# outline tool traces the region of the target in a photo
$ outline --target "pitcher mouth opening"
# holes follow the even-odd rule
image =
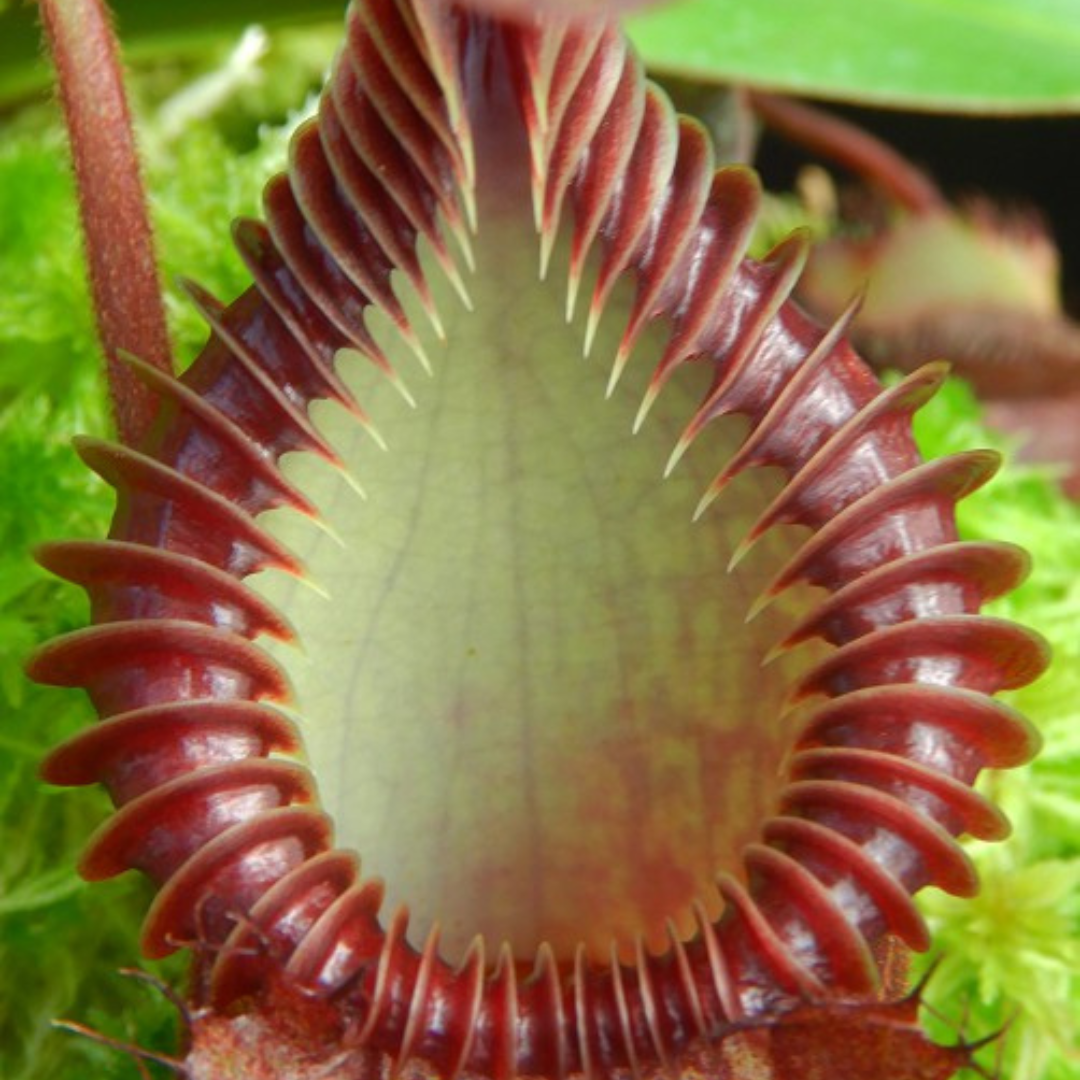
[[[797,719],[785,714],[785,695],[814,648],[762,663],[817,590],[797,591],[748,623],[751,604],[795,549],[801,530],[777,530],[732,573],[728,561],[781,484],[769,469],[738,483],[697,523],[691,520],[702,493],[746,433],[743,421],[718,426],[664,479],[664,464],[712,378],[706,365],[691,366],[666,388],[637,434],[630,429],[666,334],[657,326],[640,344],[610,400],[604,390],[626,300],[612,299],[587,359],[582,358],[583,319],[564,318],[567,244],[558,245],[545,283],[537,281],[537,241],[529,216],[486,220],[482,201],[476,274],[466,278],[472,312],[445,288],[436,299],[446,346],[432,333],[422,341],[434,374],[428,379],[391,329],[372,319],[373,331],[396,370],[407,373],[416,408],[359,358],[339,356],[339,371],[387,443],[385,451],[341,409],[315,407],[319,426],[365,494],[360,499],[340,475],[306,454],[285,460],[285,473],[326,519],[321,530],[289,511],[270,512],[260,523],[299,556],[319,590],[273,572],[254,579],[260,592],[289,617],[301,647],[268,645],[294,684],[305,747],[339,843],[360,853],[364,876],[384,879],[389,910],[407,904],[415,947],[438,925],[442,951],[454,963],[480,934],[493,955],[505,942],[522,962],[546,944],[565,962],[583,945],[591,959],[633,958],[639,940],[652,952],[695,933],[697,905],[714,922],[723,906],[714,881],[719,872],[742,874],[740,852],[774,811]]]

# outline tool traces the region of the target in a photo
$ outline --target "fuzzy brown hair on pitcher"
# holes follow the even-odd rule
[[[79,455],[117,491],[108,539],[47,544],[40,561],[90,594],[93,625],[43,645],[29,665],[37,681],[86,690],[102,719],[50,754],[43,772],[54,784],[104,784],[117,809],[92,837],[79,869],[92,881],[137,868],[156,885],[140,942],[148,958],[192,946],[185,1047],[170,1065],[187,1077],[629,1077],[686,1074],[738,1080],[943,1080],[971,1063],[974,1045],[936,1046],[916,1023],[921,991],[901,992],[887,965],[931,942],[911,896],[927,885],[970,896],[978,882],[957,837],[1003,838],[1008,823],[973,786],[981,771],[1025,763],[1037,745],[1030,725],[992,695],[1030,682],[1047,662],[1038,636],[978,610],[1026,573],[1026,556],[1010,544],[958,540],[954,504],[993,475],[997,457],[983,450],[923,462],[909,423],[946,374],[936,363],[883,390],[847,341],[852,308],[821,328],[791,301],[808,246],[797,234],[759,261],[747,254],[761,193],[752,170],[717,166],[707,133],[648,80],[617,24],[593,13],[477,9],[447,0],[355,0],[317,114],[296,132],[287,171],[266,184],[263,219],[237,221],[232,236],[254,284],[228,304],[189,284],[210,340],[183,375],[118,351],[153,403],[144,430],[121,442],[80,438]]]

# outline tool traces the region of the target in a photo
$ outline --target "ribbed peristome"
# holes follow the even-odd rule
[[[255,1001],[270,972],[341,1008],[344,1049],[363,1047],[452,1076],[648,1073],[734,1025],[806,1001],[866,1000],[879,989],[872,948],[887,932],[919,950],[929,942],[910,895],[929,883],[964,896],[977,886],[956,836],[1001,837],[1005,821],[971,786],[982,769],[1018,765],[1034,751],[1031,729],[990,694],[1031,680],[1045,661],[1037,638],[977,610],[1024,575],[1024,557],[1009,545],[957,541],[953,505],[994,471],[994,456],[978,451],[924,464],[911,441],[910,417],[944,378],[936,364],[883,391],[847,344],[847,320],[821,330],[789,300],[806,252],[797,236],[760,262],[745,255],[759,200],[756,178],[743,168],[716,169],[705,130],[674,113],[615,28],[602,22],[507,24],[426,0],[365,0],[350,7],[347,39],[315,118],[297,133],[289,171],[266,186],[265,222],[238,222],[234,239],[256,283],[229,307],[190,287],[212,331],[208,346],[180,380],[131,361],[163,403],[150,441],[139,449],[82,439],[78,451],[119,493],[109,540],[48,545],[41,561],[91,594],[94,625],[44,646],[31,665],[38,680],[87,688],[103,720],[52,754],[46,772],[55,783],[105,783],[118,811],[94,836],[81,868],[92,879],[140,868],[159,886],[143,932],[148,956],[201,942],[195,1000],[220,1007]],[[331,492],[360,461],[391,490],[400,488],[393,428],[370,420],[387,395],[412,399],[403,370],[412,353],[443,379],[441,347],[423,320],[454,335],[495,305],[506,273],[507,335],[529,335],[514,291],[529,275],[538,294],[584,308],[584,321],[550,329],[607,364],[599,375],[573,354],[549,361],[579,368],[589,410],[616,417],[608,473],[667,439],[654,485],[698,485],[683,513],[654,522],[694,554],[677,601],[750,643],[716,682],[745,681],[737,702],[757,696],[768,733],[765,776],[729,778],[754,815],[717,843],[716,885],[697,874],[678,906],[611,930],[530,930],[461,926],[452,948],[439,939],[440,911],[422,912],[420,933],[336,834],[303,753],[308,704],[286,675],[294,612],[269,598],[300,595],[270,571],[305,574],[280,512],[320,517],[305,462],[324,461]],[[340,448],[341,417],[349,415],[366,447],[359,457]],[[505,824],[494,804],[486,827],[469,826],[479,849]],[[302,645],[321,653],[316,614],[298,628]],[[693,667],[672,677],[714,691]],[[335,421],[311,411],[315,401],[335,402]],[[716,601],[711,582],[739,583]],[[412,423],[424,421],[426,382]],[[553,389],[579,401],[576,383]],[[470,873],[452,860],[444,878]]]

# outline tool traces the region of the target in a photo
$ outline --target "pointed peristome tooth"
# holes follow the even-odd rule
[[[118,806],[188,770],[242,759],[245,748],[251,756],[269,757],[272,753],[295,757],[302,751],[299,729],[279,705],[232,700],[197,699],[153,704],[114,715],[69,737],[47,755],[38,772],[47,783],[63,786],[82,786],[111,780],[111,795]],[[166,739],[171,753],[147,770],[119,777],[119,769],[132,746],[152,746]],[[202,737],[205,730],[214,730],[218,738],[210,742]]]
[[[943,588],[975,589],[981,605],[1013,589],[1023,581],[1030,569],[1030,560],[1024,550],[1004,542],[953,541],[897,558],[869,571],[829,595],[807,614],[776,648],[792,648],[815,636],[837,646],[850,638],[847,626],[864,624],[876,604],[896,604],[903,593],[911,594],[911,600],[900,612],[904,617],[913,618],[938,613],[937,597]]]
[[[833,512],[833,508],[808,516],[806,508],[820,505],[817,488],[837,481],[842,473],[852,478],[843,487],[845,500],[850,501],[858,494],[857,476],[853,476],[847,464],[860,440],[909,419],[912,413],[928,401],[940,386],[948,370],[945,363],[930,363],[906,377],[903,381],[881,392],[834,432],[796,472],[751,527],[748,536],[754,541],[775,525],[782,523],[816,524],[818,519]],[[876,476],[862,481],[863,485],[876,484]]]
[[[195,557],[147,545],[109,539],[98,541],[69,541],[44,544],[34,551],[39,564],[50,572],[83,587],[95,603],[108,601],[110,590],[118,586],[125,588],[148,587],[182,602],[186,618],[214,625],[223,609],[231,609],[230,627],[236,632],[253,639],[262,634],[287,642],[296,639],[295,630],[289,620],[271,604],[234,576]]]
[[[416,334],[392,286],[391,275],[396,267],[411,278],[419,293],[422,286],[421,273],[413,250],[391,242],[394,233],[385,220],[388,204],[379,199],[366,199],[356,208],[350,206],[328,160],[321,133],[323,129],[321,119],[312,118],[298,130],[290,145],[289,183],[310,236],[323,248],[337,271],[341,272],[365,303],[382,310],[394,323],[405,340],[411,342]],[[403,265],[383,248],[388,244],[405,260]],[[334,119],[333,98],[327,100],[327,116]]]
[[[1009,823],[1003,812],[969,785],[939,768],[915,761],[903,756],[870,748],[830,746],[799,750],[791,759],[788,773],[793,780],[822,779],[844,780],[895,792],[913,790],[919,793],[914,798],[906,797],[913,803],[924,803],[928,795],[948,807],[949,815],[960,823],[957,831],[985,841],[1001,841],[1010,834]]]
[[[426,998],[430,990],[435,967],[441,962],[438,954],[441,929],[437,919],[430,928],[420,955],[412,988],[404,1031],[390,1068],[390,1080],[395,1080],[412,1058],[415,1046],[424,1036],[424,1026],[426,1019]]]
[[[374,246],[391,269],[400,271],[413,288],[424,312],[438,337],[444,338],[442,324],[417,252],[418,232],[393,198],[386,198],[386,188],[352,149],[333,95],[323,96],[317,120],[299,132],[292,149],[308,188],[323,188],[322,197],[315,196],[307,218],[328,239],[337,229],[351,234],[344,238],[344,252],[336,256],[345,270],[353,266],[358,285],[375,299],[379,294],[370,268],[363,265],[375,262],[375,253],[369,251],[367,259],[359,259],[355,253]],[[320,223],[328,207],[334,220]],[[387,288],[392,303],[396,303],[387,276]]]
[[[765,530],[760,528],[755,524],[742,538],[735,547],[726,568],[729,573],[736,569],[756,545],[764,534]]]
[[[188,771],[127,801],[92,837],[79,862],[80,875],[91,881],[106,880],[128,870],[141,848],[145,872],[160,878],[160,862],[179,859],[182,866],[194,854],[190,848],[205,850],[219,835],[242,823],[250,810],[233,797],[237,789],[262,790],[258,796],[271,808],[292,803],[310,803],[315,799],[314,778],[304,765],[283,759],[251,758]],[[222,642],[223,662],[232,660]]]
[[[856,996],[869,995],[880,990],[879,973],[870,948],[864,937],[853,929],[844,911],[831,890],[790,854],[759,843],[750,843],[745,850],[744,861],[748,873],[755,881],[761,905],[784,913],[773,918],[795,918],[820,938],[828,942],[821,958],[822,965],[826,967],[830,992]]]
[[[739,541],[732,553],[727,564],[726,571],[729,573],[733,572],[746,557],[757,541],[758,537],[749,532]]]
[[[700,498],[692,514],[692,521],[696,523],[700,520],[708,509],[720,494],[724,484],[719,484],[715,480]]]
[[[540,281],[545,281],[549,270],[551,258],[557,237],[557,222],[552,222],[546,218],[542,222],[540,228],[539,262],[538,267],[538,276]]]
[[[599,266],[591,300],[588,342],[615,286],[629,266],[650,224],[650,211],[661,198],[673,175],[679,151],[679,141],[674,112],[669,99],[653,86],[648,85],[644,97],[643,116],[620,198],[603,220],[602,229],[612,239],[606,244]]]
[[[330,824],[328,816],[306,804],[274,807],[257,814],[216,837],[175,870],[150,905],[142,930],[141,945],[146,957],[161,958],[184,946],[199,943],[200,898],[206,896],[213,883],[220,880],[254,854],[257,863],[259,853],[280,844],[307,859],[329,846]],[[262,882],[264,888],[274,885],[273,870],[267,866],[271,876]]]
[[[433,376],[434,370],[430,359],[422,342],[416,334],[411,330],[407,333],[403,332],[403,338],[412,350],[418,359],[423,370],[429,377]]]
[[[588,313],[582,348],[583,357],[588,358],[591,352],[595,337],[603,311],[603,303],[597,303],[595,295]]]
[[[632,425],[632,433],[637,435],[659,396],[662,389],[662,380],[654,373],[645,391]],[[615,387],[612,382],[611,389]],[[616,374],[615,369],[612,376]]]
[[[339,530],[322,515],[319,515],[309,519],[313,525],[341,550],[345,550],[348,546]],[[329,597],[329,592],[324,590],[320,585],[318,591],[323,592]]]
[[[299,437],[299,447],[311,451],[326,460],[340,466],[341,458],[313,424],[306,411],[300,408],[285,394],[248,343],[235,333],[227,321],[229,317],[227,310],[209,293],[196,283],[183,277],[179,283],[220,342],[236,360],[244,371],[273,404],[277,413]]]
[[[684,430],[668,458],[662,474],[665,479],[669,478],[693,442],[696,432]]]
[[[70,632],[52,640],[33,654],[27,666],[28,673],[38,682],[58,686],[84,687],[94,696],[104,717],[115,713],[107,696],[93,691],[98,687],[105,687],[116,668],[130,666],[134,657],[141,657],[147,668],[157,661],[174,671],[184,661],[212,658],[223,667],[229,665],[250,678],[263,698],[286,705],[293,699],[291,686],[284,670],[263,651],[242,635],[190,620],[149,618],[109,622]]]
[[[643,77],[641,66],[633,52],[627,54],[620,86],[589,148],[589,168],[575,179],[573,228],[568,279],[567,309],[572,316],[585,266],[605,218],[608,214],[613,201],[621,191],[621,186],[643,122],[645,109],[645,95],[634,91],[639,88]]]
[[[637,287],[619,347],[620,353],[630,353],[648,321],[656,315],[656,308],[663,293],[683,285],[682,259],[697,238],[702,215],[712,186],[714,159],[708,136],[701,124],[680,117],[678,128],[678,144],[669,194],[648,224],[648,232],[644,234],[634,253],[637,264]]]
[[[564,310],[565,323],[570,324],[573,320],[575,309],[581,281],[581,267],[576,267],[572,261],[567,274],[567,289]]]
[[[697,521],[741,471],[743,467],[743,463],[737,460],[738,455],[732,457],[722,470],[714,477],[699,501],[693,520]]]
[[[769,667],[786,654],[794,647],[786,638],[773,644],[764,654],[759,665],[762,669]],[[743,620],[747,624],[761,612],[753,612],[749,611]]]
[[[756,303],[746,317],[740,334],[718,368],[715,382],[685,428],[678,445],[682,447],[675,461],[710,422],[730,413],[742,411],[734,399],[745,383],[750,383],[747,369],[760,347],[763,336],[776,319],[798,280],[809,253],[810,239],[807,230],[798,230],[784,241],[777,245],[761,265],[771,271]]]
[[[989,694],[1027,684],[1045,669],[1048,659],[1047,645],[1040,635],[1001,619],[978,615],[954,615],[915,620],[877,629],[829,653],[794,683],[786,697],[789,709],[817,694],[834,695],[850,692],[853,688],[916,680],[920,664],[927,663],[940,669],[953,668],[955,684]]]
[[[268,533],[249,513],[235,505],[224,494],[144,454],[103,440],[78,435],[73,441],[77,453],[88,466],[118,491],[137,490],[169,500],[189,517],[208,525],[220,536],[220,549],[211,556],[208,551],[201,551],[199,557],[213,565],[229,566],[230,571],[248,573],[261,569],[276,568],[297,577],[303,573],[303,562],[283,544]],[[245,549],[242,558],[237,549]]]
[[[349,339],[339,332],[304,292],[286,265],[263,222],[241,218],[233,223],[233,239],[238,252],[254,279],[256,288],[269,307],[283,323],[288,333],[308,357],[317,376],[326,385],[327,391],[313,396],[329,398],[338,402],[363,423],[367,423],[367,415],[337,374],[334,359],[337,348]]]
[[[605,397],[609,399],[613,395],[629,361],[630,353],[628,349],[624,348],[624,343],[620,343],[613,360],[605,390]],[[636,419],[631,430],[636,432],[640,425],[640,421]]]
[[[457,66],[454,61],[454,32],[450,26],[447,12],[422,5],[414,10],[419,40],[383,17],[375,19],[367,8],[358,8],[358,17],[349,23],[348,50],[358,58],[367,91],[387,110],[408,109],[418,117],[429,142],[437,145],[450,163],[453,174],[459,187],[470,188],[476,183],[471,133],[463,107]],[[389,37],[396,30],[395,41]]]
[[[781,591],[770,586],[761,591],[750,604],[744,617],[744,624],[749,624],[755,620],[781,595]],[[763,666],[775,658],[771,649],[762,662]]]
[[[707,351],[706,339],[723,318],[725,298],[745,260],[755,227],[761,198],[761,184],[755,173],[743,166],[728,166],[717,171],[713,178],[701,220],[698,225],[699,240],[687,246],[681,263],[672,269],[672,281],[680,281],[677,299],[672,306],[672,333],[654,375],[661,384],[689,356]]]
[[[769,443],[774,437],[787,436],[787,427],[784,422],[793,408],[808,397],[807,390],[822,374],[823,370],[845,337],[861,303],[859,295],[823,335],[811,351],[794,371],[714,482],[721,488],[744,469],[782,463],[783,457]],[[799,451],[805,453],[805,448],[800,446]]]
[[[925,951],[930,946],[930,934],[926,923],[903,886],[856,842],[825,824],[799,817],[780,816],[768,819],[762,831],[766,843],[781,845],[784,850],[798,854],[805,852],[812,865],[850,874],[859,888],[881,913],[890,931],[916,951]]]
[[[439,263],[441,269],[460,300],[466,311],[472,312],[474,308],[472,297],[457,266],[447,253],[440,254],[435,250],[435,256]]]
[[[362,880],[357,874],[353,881],[321,914],[288,959],[283,970],[300,985],[315,988],[325,993],[337,991],[354,977],[356,973],[377,959],[365,945],[377,937],[373,932],[378,926],[378,914],[384,899],[384,885],[379,879]]]
[[[387,452],[389,449],[389,444],[378,427],[372,421],[363,426],[381,452]],[[410,403],[408,397],[403,396],[403,400],[412,407],[416,407],[414,403]]]
[[[409,282],[413,287],[415,294],[432,330],[439,342],[446,343],[445,327],[431,291],[427,278],[421,274],[414,280],[410,277]],[[425,356],[420,359],[428,375],[433,374],[430,363]]]
[[[248,461],[254,473],[279,492],[281,503],[298,512],[310,520],[319,521],[323,517],[314,504],[287,479],[257,437],[241,428],[222,412],[179,380],[121,350],[116,359],[129,368],[145,385],[163,398],[170,400],[201,422],[212,435],[229,446]]]
[[[560,119],[544,167],[542,239],[549,244],[559,229],[567,192],[583,158],[590,152],[597,132],[617,91],[623,86],[627,66],[625,40],[617,30],[608,26],[598,39],[593,54]]]
[[[537,949],[533,970],[527,984],[536,990],[538,997],[545,999],[547,1008],[557,1019],[554,1032],[556,1036],[553,1060],[544,1062],[544,1074],[552,1076],[554,1080],[568,1080],[569,1074],[570,1048],[568,1036],[569,1026],[562,990],[559,966],[550,943],[544,942]]]
[[[400,372],[393,365],[387,364],[383,372],[390,384],[408,406],[414,410],[417,406],[417,401]],[[364,354],[350,346],[338,349],[338,356],[349,357],[361,362],[368,359]],[[385,450],[387,443],[381,435],[377,431],[372,424],[369,429],[378,444]],[[432,374],[429,366],[428,375]]]
[[[542,169],[538,169],[534,166],[531,173],[531,194],[533,213],[533,222],[536,233],[539,237],[544,238],[546,233],[544,208],[545,202],[545,177]],[[543,280],[544,260],[542,249],[539,259],[540,276]],[[534,154],[544,153],[544,147],[538,147],[533,150]]]
[[[995,451],[967,452],[927,462],[855,498],[810,536],[777,573],[768,586],[769,590],[780,592],[803,579],[814,585],[826,585],[834,565],[832,551],[852,551],[858,564],[844,567],[846,571],[858,570],[865,573],[904,552],[891,552],[882,542],[871,543],[876,536],[889,529],[893,515],[904,508],[932,504],[951,506],[987,482],[999,468],[1001,458]],[[902,536],[893,542],[903,545]]]
[[[776,930],[763,913],[745,886],[730,873],[724,872],[717,875],[717,887],[728,905],[726,918],[740,922],[745,929],[746,939],[753,943],[757,957],[769,972],[770,980],[785,992],[795,997],[813,997],[821,995],[826,991],[817,975],[805,967],[784,944]]]
[[[933,818],[906,804],[896,796],[861,784],[842,781],[804,780],[789,784],[782,797],[781,811],[795,815],[853,824],[857,822],[860,829],[873,828],[887,831],[898,845],[905,845],[921,859],[930,883],[955,896],[973,897],[978,889],[978,879],[971,859],[949,833]]]

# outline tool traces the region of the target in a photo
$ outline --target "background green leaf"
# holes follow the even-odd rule
[[[798,94],[909,108],[991,113],[1080,112],[1080,0],[873,0],[869,4],[850,0],[685,0],[641,13],[628,21],[629,32],[648,63],[658,70],[705,81],[743,83]]]
[[[736,82],[805,95],[908,108],[993,114],[1080,113],[1080,0],[876,0],[870,5],[851,0],[683,0],[671,4],[659,3],[628,20],[629,31],[648,63],[658,70],[712,82]],[[140,0],[113,0],[129,61],[202,48],[206,41],[255,22],[269,26],[339,18],[346,0],[189,0],[182,4]],[[34,6],[0,3],[0,104],[44,87],[49,79],[47,66],[39,59]]]

